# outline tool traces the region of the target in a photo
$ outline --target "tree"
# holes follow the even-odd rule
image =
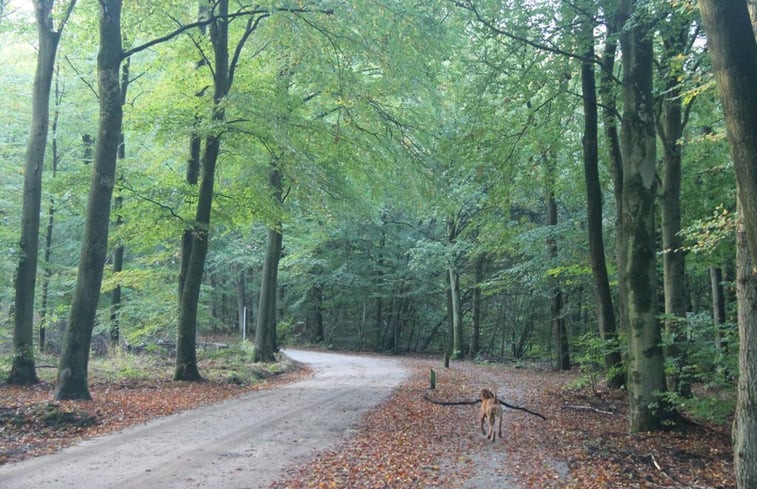
[[[281,254],[283,233],[279,222],[279,227],[273,226],[269,228],[265,256],[261,278],[260,298],[258,309],[258,320],[255,335],[255,344],[253,362],[270,362],[275,361],[274,355],[276,340],[277,313],[276,302],[278,267]],[[282,190],[281,173],[273,162],[269,177],[271,187],[275,199],[281,203],[282,197]]]
[[[7,382],[14,384],[26,384],[38,382],[35,369],[33,346],[33,323],[34,301],[38,256],[42,177],[49,125],[49,103],[57,49],[61,34],[77,1],[71,0],[67,5],[59,27],[55,28],[52,14],[55,0],[34,0],[34,6],[39,42],[32,100],[32,124],[26,153],[21,234],[19,245],[19,259],[15,282],[14,355],[11,372]]]
[[[653,44],[650,27],[643,8],[633,0],[620,0],[618,15],[625,27],[620,38],[623,69],[622,95],[623,99],[623,113],[621,135],[623,166],[622,212],[621,216],[623,269],[621,293],[628,326],[628,382],[630,406],[630,428],[632,432],[661,430],[670,414],[663,405],[661,394],[665,392],[665,381],[661,331],[657,315],[657,289],[655,233],[656,145],[652,91],[653,69]]]
[[[680,60],[685,57],[690,46],[689,35],[691,20],[677,13],[665,12],[665,21],[660,23],[660,32],[662,39],[662,50],[660,63],[663,88],[660,103],[660,114],[656,117],[658,134],[662,145],[663,161],[662,190],[660,198],[664,285],[665,328],[669,343],[664,354],[676,366],[667,377],[667,388],[688,398],[691,394],[690,380],[682,373],[686,362],[684,326],[688,300],[685,285],[685,256],[680,235],[681,227],[681,176],[683,131],[686,123],[681,83],[684,64]],[[692,108],[689,102],[685,109]]]
[[[63,347],[59,363],[54,399],[91,399],[87,383],[89,351],[107,250],[108,232],[112,193],[115,183],[115,171],[117,152],[121,137],[122,111],[120,82],[120,68],[123,57],[121,38],[121,0],[101,0],[100,5],[99,29],[100,44],[98,63],[99,126],[96,143],[84,234],[81,247],[76,285]]]
[[[706,32],[712,65],[723,109],[737,179],[738,211],[743,227],[742,241],[746,241],[747,251],[742,243],[737,248],[740,254],[739,305],[739,331],[740,341],[738,395],[734,427],[734,457],[737,485],[741,489],[757,487],[757,326],[755,306],[754,265],[757,261],[757,94],[754,90],[754,81],[757,77],[757,46],[746,0],[699,0],[699,9]],[[749,261],[744,256],[748,250]]]
[[[551,312],[553,353],[552,370],[570,370],[570,363],[569,344],[564,315],[564,298],[558,277],[554,277],[550,280],[551,292]],[[547,193],[546,199],[547,203],[547,226],[554,228],[558,225],[557,203],[555,191],[557,164],[553,156],[549,151],[544,155],[545,165]],[[558,247],[555,233],[551,232],[547,242],[549,257],[553,262],[558,258]]]
[[[117,347],[120,339],[120,316],[122,289],[120,282],[117,282],[111,293],[110,326],[110,343],[112,347]],[[126,103],[126,97],[130,80],[129,77],[130,58],[127,58],[122,66],[120,91],[121,98],[120,102],[123,107]],[[123,266],[125,250],[123,243],[119,243],[116,247],[113,253],[113,273],[116,275],[123,271]],[[115,200],[114,205],[115,210],[119,213],[116,218],[115,223],[116,229],[123,225],[123,218],[120,212],[123,206],[123,199],[122,195],[118,195]],[[120,144],[118,150],[118,161],[123,161],[126,156],[125,140],[122,132]]]
[[[605,258],[605,251],[603,233],[603,218],[602,189],[599,176],[598,125],[598,108],[596,86],[594,38],[594,19],[587,16],[581,19],[580,40],[584,47],[583,58],[581,62],[581,79],[584,122],[582,145],[586,191],[588,240],[590,263],[594,280],[594,290],[597,304],[596,311],[600,338],[608,344],[609,350],[604,356],[605,367],[609,373],[608,385],[613,388],[619,388],[624,384],[625,380],[620,368],[622,361],[617,345],[615,313]]]

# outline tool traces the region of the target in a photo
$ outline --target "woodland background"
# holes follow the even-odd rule
[[[121,2],[69,2],[32,2],[52,9],[52,30],[63,27],[51,79],[49,132],[43,154],[38,269],[31,287],[33,350],[66,356],[65,329],[78,326],[91,333],[93,353],[103,355],[118,348],[177,352],[177,379],[192,372],[195,337],[236,336],[255,342],[256,355],[293,340],[340,349],[392,352],[446,352],[454,358],[550,360],[556,370],[578,366],[592,385],[602,376],[620,384],[628,363],[615,360],[636,357],[633,337],[622,325],[633,311],[625,287],[635,286],[622,256],[633,239],[620,208],[624,201],[618,158],[635,159],[628,147],[650,147],[649,227],[641,245],[652,260],[645,286],[654,305],[651,344],[660,352],[657,373],[666,380],[653,394],[665,406],[722,422],[733,414],[739,350],[736,289],[736,178],[698,6],[688,1],[398,1],[270,2],[262,7],[239,2],[128,2],[120,16],[119,64],[115,68],[123,118],[116,165],[106,254],[93,320],[77,326],[75,290],[84,270],[80,256],[93,168],[98,166],[98,127],[104,120],[102,24]],[[19,266],[26,258],[20,243],[32,102],[39,37],[29,3],[3,0],[0,12],[0,186],[0,346],[19,359],[17,308]],[[645,108],[633,107],[625,91],[623,63],[635,55],[615,53],[629,31],[647,48],[652,97]],[[626,113],[647,111],[647,138],[622,142],[618,135]],[[194,279],[185,267],[187,240],[207,246],[207,254]],[[205,183],[211,182],[212,209],[201,210]],[[197,296],[194,311],[185,289],[194,284]],[[655,421],[676,423],[657,411]],[[215,146],[217,161],[207,159]],[[634,133],[623,124],[624,138]]]

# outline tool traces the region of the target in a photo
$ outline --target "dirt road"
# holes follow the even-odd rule
[[[110,435],[86,441],[56,453],[0,467],[0,485],[3,489],[74,488],[78,489],[131,488],[191,488],[266,489],[287,465],[307,460],[314,452],[330,447],[353,431],[361,415],[381,402],[409,375],[399,362],[371,357],[287,350],[287,356],[313,367],[314,375],[310,378],[270,390],[259,391],[218,404],[162,418]]]

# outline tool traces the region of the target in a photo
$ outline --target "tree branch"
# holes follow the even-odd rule
[[[280,7],[271,10],[262,8],[254,8],[250,10],[240,9],[239,11],[223,16],[212,15],[207,18],[183,25],[171,32],[125,51],[121,54],[121,58],[124,59],[158,44],[171,40],[186,31],[194,28],[206,26],[220,19],[232,20],[238,18],[249,16],[270,16],[273,11],[278,12],[301,13],[320,13],[328,15],[333,14],[333,9],[327,9],[287,8]]]
[[[428,396],[428,394],[424,394],[423,398],[427,401],[439,405],[474,405],[480,403],[480,399],[460,401],[442,401],[433,399]],[[497,399],[500,404],[508,408],[516,410],[520,410],[532,415],[539,417],[544,420],[548,419],[538,412],[532,411],[526,408],[510,404],[500,399]]]

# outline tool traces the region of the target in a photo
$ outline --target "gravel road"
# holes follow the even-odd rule
[[[51,455],[0,466],[0,486],[4,489],[74,488],[78,489],[133,488],[191,488],[262,489],[281,476],[284,467],[307,460],[315,453],[334,445],[355,430],[362,414],[375,407],[410,375],[399,362],[374,357],[286,350],[286,354],[293,359],[307,364],[315,371],[312,377],[273,389],[254,392],[222,403],[153,420],[117,433],[86,441]]]

